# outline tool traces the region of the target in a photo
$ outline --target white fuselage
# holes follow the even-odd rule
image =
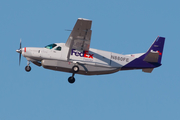
[[[76,63],[79,67],[79,72],[76,74],[92,75],[107,74],[119,71],[124,66],[133,60],[137,57],[139,57],[139,55],[135,56],[127,55],[123,55],[106,51],[90,48],[89,51],[80,51],[73,49],[71,51],[69,59],[67,57],[69,49],[70,48],[66,47],[64,43],[55,43],[58,45],[51,49],[44,48],[26,47],[22,49],[22,54],[28,61],[37,62],[37,61],[42,63],[40,64],[45,68],[60,71],[68,72],[72,72],[72,68]],[[60,50],[57,50],[57,46],[61,48]]]

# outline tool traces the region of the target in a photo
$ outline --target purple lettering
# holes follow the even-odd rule
[[[77,52],[75,52],[75,56],[79,56],[79,53]]]
[[[79,52],[79,56],[82,57],[84,56],[83,52]]]
[[[73,55],[74,52],[75,54],[77,53],[73,51],[76,49],[72,49],[71,51],[71,55]]]
[[[71,55],[73,55],[73,52],[75,56],[85,57],[88,58],[92,58],[93,60],[93,55],[95,54],[89,54],[89,52],[87,51],[79,52],[75,50],[77,49],[72,49],[71,51]]]

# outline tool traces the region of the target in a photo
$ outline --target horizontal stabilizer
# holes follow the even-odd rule
[[[150,73],[152,72],[154,68],[149,68],[145,69],[142,69],[143,72]]]
[[[159,53],[157,52],[150,52],[145,56],[146,57],[142,60],[148,62],[158,63],[159,55]]]

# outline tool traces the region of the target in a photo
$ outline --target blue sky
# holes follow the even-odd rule
[[[0,120],[47,120],[51,119],[76,120],[97,120],[101,119],[105,120],[114,119],[133,120],[131,119],[144,120],[171,120],[178,120],[180,117],[180,81],[179,62],[180,56],[178,55],[179,49],[180,14],[179,0],[116,0],[106,0],[102,1],[92,0],[88,1],[84,0],[78,0],[74,1],[70,0],[63,1],[59,0],[48,1],[48,0],[39,1],[35,0],[0,0],[0,24],[1,58],[0,60],[1,64],[0,71],[1,75],[0,84]],[[19,67],[18,59],[19,55],[15,51],[19,46],[19,41],[21,37],[23,47],[43,47],[48,44],[53,43],[65,43],[70,33],[64,29],[72,29],[77,19],[78,18],[86,18],[93,20],[92,27],[91,47],[93,48],[125,54],[146,52],[152,43],[158,35],[166,38],[162,62],[162,66],[156,69],[150,74],[144,73],[140,70],[128,71],[121,71],[110,75],[92,76],[75,75],[76,80],[75,84],[68,84],[67,78],[72,74],[48,70],[31,64],[32,71],[28,73],[24,71],[27,61],[23,56]]]

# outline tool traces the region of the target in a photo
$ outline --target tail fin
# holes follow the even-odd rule
[[[143,55],[144,59],[143,57],[143,61],[155,63],[157,63],[161,64],[162,54],[163,54],[163,50],[165,39],[164,37],[160,37],[158,36],[147,52]]]

